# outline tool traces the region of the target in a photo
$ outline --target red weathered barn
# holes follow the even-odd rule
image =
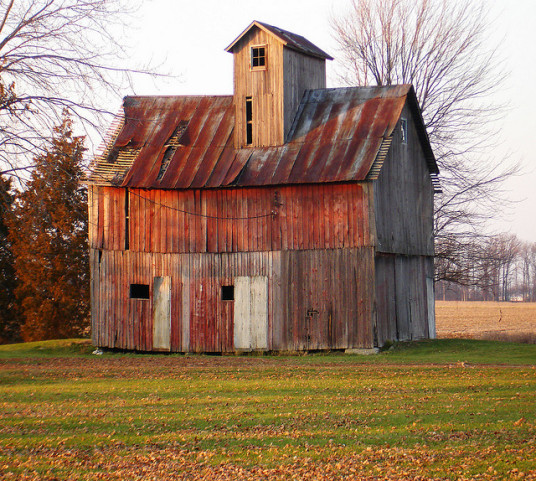
[[[301,36],[255,21],[229,47],[235,60],[234,96],[126,97],[123,116],[103,154],[96,160],[89,181],[92,317],[93,341],[96,346],[147,351],[202,352],[228,352],[246,350],[289,351],[327,349],[371,349],[387,341],[434,337],[433,255],[433,197],[438,171],[413,89],[410,85],[325,89],[325,61],[332,58]]]

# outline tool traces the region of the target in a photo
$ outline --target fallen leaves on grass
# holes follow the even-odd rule
[[[306,366],[294,360],[247,358],[171,357],[155,358],[30,360],[4,362],[3,399],[0,403],[0,476],[7,480],[172,480],[285,480],[289,479],[316,480],[347,479],[351,480],[516,479],[536,480],[536,450],[533,408],[535,373],[530,368],[455,368],[427,366],[365,366],[346,362]]]
[[[476,479],[487,480],[504,479],[493,466],[483,469],[479,466],[482,460],[491,460],[498,455],[494,447],[468,452],[463,448],[450,448],[439,452],[424,446],[408,449],[389,447],[375,448],[369,447],[358,453],[342,454],[338,448],[324,460],[314,460],[310,457],[298,458],[271,468],[260,466],[243,466],[227,462],[212,464],[213,452],[192,452],[177,446],[162,447],[140,446],[127,448],[123,446],[117,449],[113,447],[100,448],[91,450],[35,448],[26,453],[12,453],[11,463],[2,465],[5,480],[15,479],[24,481],[65,479],[142,480],[282,480],[290,479],[313,480],[347,479],[366,480],[427,480],[454,479],[463,480]],[[524,472],[513,466],[506,473],[508,479],[536,480],[536,470]],[[530,458],[536,456],[535,446],[520,450],[517,455]],[[441,467],[447,458],[452,461],[447,471]],[[72,473],[79,473],[73,479]]]

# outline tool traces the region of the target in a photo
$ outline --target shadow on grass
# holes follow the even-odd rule
[[[338,352],[319,352],[294,355],[275,353],[262,356],[256,355],[242,355],[243,358],[261,357],[263,361],[276,364],[280,362],[290,362],[298,364],[348,363],[373,364],[389,364],[393,363],[408,364],[447,364],[458,363],[500,365],[536,365],[536,345],[532,344],[468,339],[436,339],[407,342],[395,342],[389,349],[374,355],[365,356]],[[96,359],[149,357],[160,358],[170,357],[170,354],[141,353],[118,351],[104,351],[101,356],[92,355],[95,349],[90,340],[80,339],[69,339],[5,345],[0,346],[0,359],[41,358],[71,358],[88,357]],[[191,356],[193,358],[214,357],[201,354]],[[217,356],[237,360],[237,356]],[[171,354],[180,358],[187,357],[182,354]]]

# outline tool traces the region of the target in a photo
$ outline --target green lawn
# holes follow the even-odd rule
[[[293,479],[502,479],[536,479],[536,346],[478,341],[447,340],[402,344],[377,356],[319,355],[295,356],[197,356],[106,353],[95,357],[89,344],[75,340],[0,346],[0,479]]]

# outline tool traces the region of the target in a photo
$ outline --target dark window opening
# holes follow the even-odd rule
[[[408,132],[407,121],[405,118],[401,118],[400,129],[401,127],[401,140],[403,144],[407,144],[408,136]]]
[[[250,146],[253,142],[253,122],[252,101],[252,97],[246,97],[246,144]]]
[[[246,97],[246,120],[247,122],[251,122],[252,120],[252,97]]]
[[[266,47],[251,47],[251,64],[252,68],[262,68],[266,66]]]
[[[150,293],[149,285],[143,284],[130,284],[130,298],[135,299],[149,299]]]
[[[165,145],[171,145],[176,147],[182,145],[187,145],[187,130],[189,122],[185,120],[181,120],[175,129],[173,133],[166,143]]]
[[[118,148],[114,146],[110,150],[107,157],[106,162],[111,163],[115,163],[117,160],[119,156],[119,152],[120,153]]]
[[[234,301],[234,287],[235,286],[232,285],[228,286],[222,286],[221,293],[222,301]]]
[[[125,189],[125,242],[124,244],[125,250],[129,250],[129,213],[130,209],[129,202],[129,193],[128,189]]]
[[[160,169],[156,180],[159,181],[162,179],[167,169],[176,150],[176,147],[172,146],[168,146],[164,153],[162,160]]]

